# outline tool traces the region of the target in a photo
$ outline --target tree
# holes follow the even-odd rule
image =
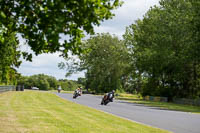
[[[132,54],[132,64],[135,64],[134,71],[140,75],[145,80],[141,80],[143,83],[143,95],[155,95],[173,97],[193,97],[197,96],[197,93],[200,88],[199,82],[200,76],[199,70],[200,70],[199,64],[198,48],[199,44],[196,38],[198,35],[197,28],[191,24],[191,22],[197,24],[197,18],[199,18],[197,10],[193,10],[194,5],[199,5],[199,2],[195,1],[187,0],[176,0],[172,1],[166,0],[160,0],[160,6],[151,8],[145,15],[143,20],[139,20],[134,24],[128,27],[124,36],[126,44],[128,45],[131,50]]]
[[[79,45],[83,36],[83,31],[89,34],[93,34],[93,25],[100,25],[100,22],[109,19],[114,15],[111,11],[119,6],[123,3],[118,0],[101,0],[96,1],[92,0],[66,0],[68,1],[60,0],[54,0],[56,1],[48,0],[31,0],[27,1],[15,0],[0,0],[0,26],[3,26],[7,28],[9,32],[18,33],[25,39],[27,43],[35,53],[37,55],[43,53],[52,53],[58,51],[63,52],[62,56],[67,56],[68,49],[78,54],[81,50]],[[62,38],[65,43],[59,43],[61,34],[69,37]],[[26,53],[23,54],[27,56],[32,57]]]
[[[78,84],[82,84],[84,87],[86,84],[86,78],[81,78],[79,77],[77,82]]]
[[[70,67],[74,69],[79,71],[86,70],[86,75],[85,73],[86,79],[85,88],[93,90],[97,92],[106,92],[110,91],[114,89],[118,89],[122,88],[122,79],[126,77],[126,71],[129,66],[127,62],[129,57],[127,52],[128,52],[123,42],[124,41],[119,40],[116,36],[113,36],[107,33],[108,34],[98,34],[94,36],[89,39],[83,44],[83,48],[86,52],[81,54],[79,57],[80,61],[79,63],[75,62],[73,64],[78,67]],[[68,68],[69,72],[74,72],[70,70],[69,71],[69,67]]]
[[[36,74],[38,75],[28,76],[19,76],[21,77],[17,80],[17,84],[20,85],[25,85],[23,86],[27,89],[31,89],[31,87],[35,87],[34,86],[39,88],[41,90],[48,90],[57,89],[58,85],[58,82],[55,77],[42,74]]]
[[[27,89],[31,89],[32,85],[33,86],[31,82],[30,81],[28,76],[23,76],[21,74],[17,80],[17,85],[24,85],[24,88]]]
[[[17,51],[18,47],[18,41],[16,35],[16,33],[12,32],[11,32],[5,27],[1,25],[1,21],[0,23],[0,56],[1,54],[0,63],[0,84],[15,84],[15,80],[18,75],[17,71],[14,68],[19,66],[21,63],[21,61],[19,60],[21,52],[18,50]]]
[[[46,75],[47,76],[45,76],[47,81],[49,84],[50,89],[57,89],[58,85],[58,82],[55,77]]]
[[[39,79],[38,81],[37,88],[38,86],[40,90],[49,90],[50,88],[50,86],[47,80],[45,79]]]
[[[66,91],[73,91],[79,87],[77,86],[83,86],[81,84],[76,81],[72,80],[68,80],[67,79],[63,80],[59,80],[59,84],[60,84],[62,89]]]
[[[103,0],[99,1],[87,0],[66,0],[68,1],[60,0],[53,1],[51,0],[31,0],[27,1],[15,0],[0,0],[0,53],[3,57],[0,62],[0,82],[3,82],[5,84],[9,84],[8,79],[8,75],[12,73],[13,66],[18,67],[20,64],[19,57],[22,55],[27,60],[31,61],[32,57],[32,53],[22,52],[17,50],[19,43],[17,39],[16,34],[21,35],[22,37],[35,53],[37,55],[43,53],[51,53],[59,51],[62,56],[67,56],[70,49],[74,54],[82,53],[79,45],[81,44],[81,39],[84,35],[83,36],[83,32],[90,34],[94,34],[93,27],[95,25],[100,25],[101,21],[109,19],[114,15],[111,11],[115,9],[121,5],[121,2],[118,0]],[[61,35],[62,37],[63,43],[60,43],[61,39]]]

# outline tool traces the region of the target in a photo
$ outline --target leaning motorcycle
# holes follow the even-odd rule
[[[79,96],[81,96],[80,91],[75,90],[73,96],[74,100],[75,99]]]
[[[104,95],[103,99],[102,97],[101,105],[106,105],[110,102],[113,102],[113,98],[106,95]]]

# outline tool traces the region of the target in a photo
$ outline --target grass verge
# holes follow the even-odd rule
[[[180,111],[187,112],[196,113],[200,114],[200,108],[199,106],[185,105],[172,103],[160,102],[148,101],[144,100],[140,97],[139,97],[136,95],[130,94],[120,93],[119,96],[116,97],[116,99],[123,100],[130,102],[139,104],[143,104],[147,106],[156,107],[158,107],[162,109],[171,110]]]
[[[70,102],[65,100],[58,97],[54,94],[46,92],[32,91],[26,91],[24,92],[8,92],[0,94],[0,132],[5,133],[20,133],[24,132],[29,133],[29,132],[34,133],[168,133],[168,131],[158,129],[136,123],[105,113],[99,111],[88,107]]]

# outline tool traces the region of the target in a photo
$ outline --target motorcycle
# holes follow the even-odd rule
[[[103,99],[102,97],[101,105],[106,105],[110,102],[113,102],[113,96],[111,95],[104,95]]]
[[[58,93],[60,93],[62,89],[61,86],[59,86],[58,91]]]
[[[75,99],[79,96],[81,96],[81,92],[77,90],[75,90],[73,96],[74,100]]]

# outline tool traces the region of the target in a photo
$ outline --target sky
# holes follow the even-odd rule
[[[125,32],[126,27],[132,24],[138,19],[142,19],[145,14],[150,8],[151,6],[158,5],[159,1],[160,0],[123,0],[124,4],[116,10],[112,12],[116,15],[112,18],[112,19],[104,21],[99,27],[94,27],[95,32],[98,33],[105,33],[109,32],[110,34],[114,34],[118,36],[118,37],[122,39],[122,36]],[[42,54],[38,56],[33,56],[32,61],[33,62],[24,61],[18,69],[17,68],[18,72],[25,76],[30,76],[36,74],[44,74],[56,77],[56,79],[66,79],[65,75],[67,71],[58,69],[58,63],[62,62],[66,62],[65,61],[62,57],[59,57],[59,53],[55,53],[53,54]],[[66,78],[72,80],[76,80],[80,77],[84,77],[84,72],[79,72],[81,73],[74,74]],[[23,50],[28,51],[31,49],[27,46],[23,46]],[[23,39],[19,39],[21,44],[23,43]]]

